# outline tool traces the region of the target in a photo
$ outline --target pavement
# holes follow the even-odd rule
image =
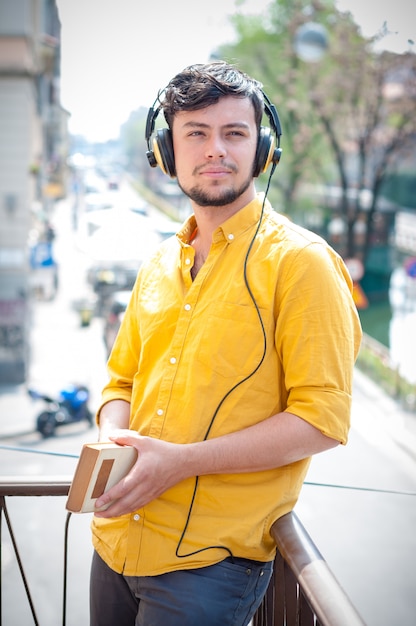
[[[377,384],[357,368],[355,368],[352,407],[352,428],[358,431],[368,441],[380,445],[389,445],[404,453],[413,464],[416,460],[416,412],[404,408],[398,400],[390,396]]]

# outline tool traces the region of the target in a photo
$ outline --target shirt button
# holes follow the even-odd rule
[[[170,363],[173,364],[177,363],[176,362],[176,358],[175,357],[171,357],[170,359]]]
[[[157,415],[161,416],[162,414],[163,416],[163,411],[164,413],[163,409],[158,409],[157,411]]]
[[[185,304],[184,307],[185,310],[187,311],[191,310],[191,305],[189,304]]]
[[[186,266],[187,265],[190,265],[191,261],[188,257],[185,261]]]
[[[234,240],[234,236],[231,232],[227,237],[229,241],[233,241]]]
[[[135,520],[133,521],[138,521],[140,520],[140,516],[139,514],[135,514],[133,518]]]

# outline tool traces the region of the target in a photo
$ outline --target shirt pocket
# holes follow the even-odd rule
[[[263,327],[267,328],[266,311],[262,310],[258,313],[254,305],[241,305],[224,302],[213,304],[203,324],[203,333],[198,349],[197,359],[212,371],[226,378],[242,379],[251,374],[259,365],[265,352],[265,341]]]

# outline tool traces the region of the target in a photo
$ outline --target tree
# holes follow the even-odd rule
[[[231,62],[238,60],[239,67],[257,78],[263,83],[265,92],[276,105],[282,120],[284,140],[283,172],[273,181],[273,186],[280,190],[282,210],[292,214],[298,201],[298,194],[301,183],[305,180],[322,180],[324,165],[328,160],[323,149],[322,133],[316,122],[316,117],[308,97],[308,86],[306,82],[303,67],[295,48],[294,42],[297,29],[308,20],[302,10],[306,5],[305,1],[278,0],[274,2],[267,14],[248,17],[237,13],[233,19],[238,38],[237,44],[222,46],[216,54]],[[332,6],[332,1],[315,3],[323,15],[329,13],[324,4]]]
[[[147,110],[142,107],[131,113],[128,120],[121,126],[121,141],[128,165],[131,170],[139,173],[144,179],[149,169],[145,153],[145,144],[144,140]]]
[[[350,14],[337,12],[332,1],[274,0],[267,15],[248,18],[238,14],[233,20],[239,38],[235,45],[221,47],[220,56],[232,62],[238,59],[238,65],[261,80],[268,95],[276,103],[282,120],[284,153],[280,175],[274,184],[280,189],[285,210],[290,213],[299,201],[301,189],[308,183],[332,184],[341,190],[337,210],[345,229],[346,237],[341,251],[344,256],[361,258],[366,262],[373,238],[376,213],[383,181],[404,157],[415,151],[416,121],[416,56],[410,53],[402,55],[375,52],[372,45],[385,35],[380,32],[370,39],[364,39]],[[299,58],[295,45],[296,35],[300,26],[310,21],[322,23],[329,33],[329,46],[325,56],[319,63],[306,63]],[[358,223],[365,232],[364,245],[360,245],[355,236]],[[363,202],[370,197],[370,204]]]
[[[331,51],[331,58],[342,71],[321,76],[319,83],[311,94],[311,100],[316,114],[324,129],[336,161],[341,192],[340,212],[346,224],[347,235],[345,252],[348,257],[359,256],[366,263],[371,245],[375,217],[383,183],[387,174],[415,149],[416,125],[416,57],[412,54],[398,55],[386,52],[375,54],[370,47],[381,34],[366,42],[357,40],[351,46],[350,25],[341,18],[335,25],[335,42]],[[365,227],[365,240],[362,249],[358,251],[354,232],[358,219]],[[349,192],[352,188],[355,192],[352,203]],[[344,53],[348,47],[348,56]]]

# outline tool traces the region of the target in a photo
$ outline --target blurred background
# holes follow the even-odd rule
[[[106,235],[113,229],[104,212],[130,203],[117,195],[119,179],[127,176],[140,196],[142,214],[147,203],[159,208],[164,215],[181,222],[189,209],[175,181],[148,167],[144,137],[147,111],[172,75],[190,63],[223,57],[259,78],[282,119],[284,156],[271,185],[270,198],[275,209],[324,236],[344,257],[355,281],[355,297],[368,340],[364,347],[361,364],[383,378],[412,404],[416,372],[412,359],[416,346],[414,326],[416,273],[415,88],[414,9],[406,1],[380,4],[373,10],[354,0],[305,2],[215,0],[201,7],[191,20],[185,3],[167,3],[160,15],[153,8],[142,9],[134,0],[74,2],[67,0],[0,0],[0,24],[0,187],[2,227],[0,238],[0,375],[24,383],[29,369],[31,304],[36,297],[53,298],[59,283],[59,269],[54,254],[54,207],[59,200],[71,198],[72,228],[79,233],[85,255],[97,261],[106,245]],[[383,371],[387,362],[395,372]],[[95,288],[92,272],[87,281]],[[260,177],[259,190],[266,184]]]
[[[365,333],[357,365],[355,418],[352,451],[316,463],[316,477],[335,476],[341,482],[415,491],[416,337],[416,8],[406,0],[371,4],[356,0],[211,0],[190,11],[187,0],[152,5],[131,0],[0,0],[0,440],[11,448],[0,455],[0,471],[8,475],[61,471],[50,457],[33,456],[33,450],[77,454],[82,442],[96,438],[91,419],[106,378],[105,365],[141,262],[158,243],[173,233],[189,213],[188,203],[175,182],[147,164],[145,130],[147,111],[172,76],[189,64],[216,59],[231,61],[262,82],[281,119],[283,155],[268,192],[274,209],[323,236],[344,257],[354,282],[354,296]],[[348,498],[340,502],[323,489],[321,500],[307,490],[299,508],[328,552],[371,625],[412,624],[415,606],[409,576],[416,543],[407,544],[416,515],[413,498],[397,509],[397,499],[367,511],[373,530],[379,519],[397,513],[393,524],[380,525],[374,552],[379,554],[387,536],[397,549],[385,569],[362,554],[370,585],[362,593],[357,578],[344,563],[347,554],[336,549],[337,534],[331,535],[321,516],[316,527],[314,502],[326,512],[330,506],[333,529],[350,517],[343,507],[354,506]],[[61,423],[38,419],[60,405]],[[383,583],[397,599],[379,602]],[[361,440],[378,451],[371,462]],[[78,403],[78,385],[89,392],[83,402]],[[65,459],[63,467],[71,474],[76,460]],[[258,191],[265,190],[267,174],[258,178]],[[392,448],[400,436],[400,451]],[[86,623],[84,614],[73,623]],[[402,578],[392,575],[403,568]]]

